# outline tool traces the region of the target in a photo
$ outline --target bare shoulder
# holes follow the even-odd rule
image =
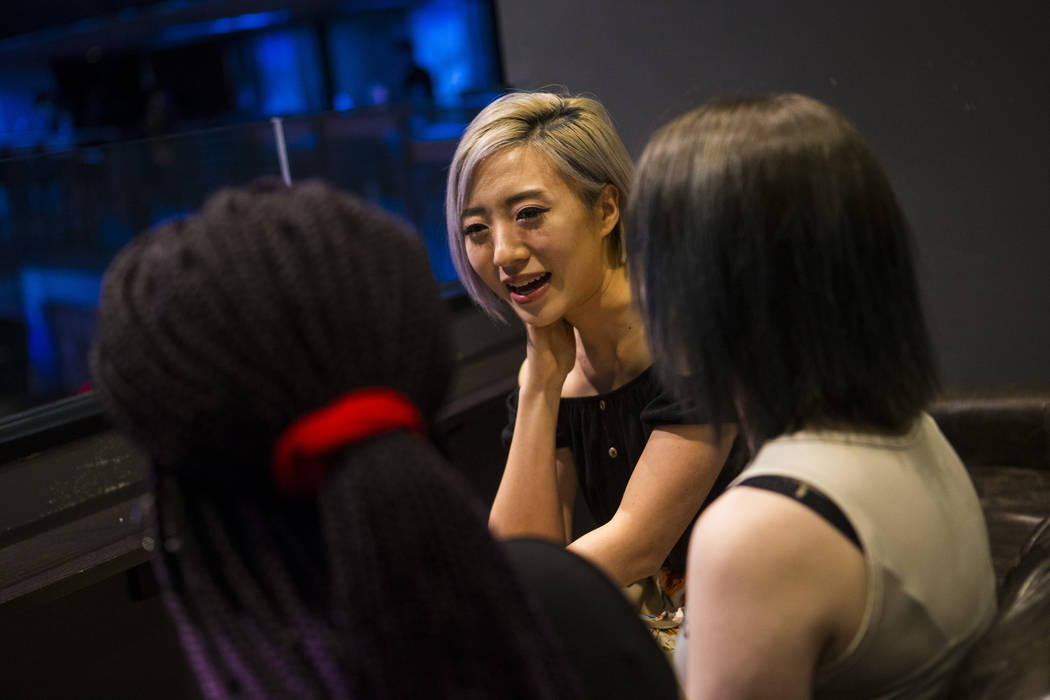
[[[816,574],[835,566],[837,557],[862,556],[838,531],[819,515],[793,499],[774,492],[743,486],[730,489],[709,506],[697,523],[693,534],[690,553],[706,563],[705,569],[716,563],[736,573],[758,577],[783,575],[780,567],[790,563],[792,570],[812,569]]]
[[[760,489],[743,486],[730,489],[704,512],[694,529],[690,544],[688,570],[691,604],[733,605],[749,621],[769,620],[769,615],[793,620],[796,626],[789,633],[805,636],[812,650],[826,661],[847,648],[862,621],[867,595],[867,569],[863,554],[824,518],[788,496]]]

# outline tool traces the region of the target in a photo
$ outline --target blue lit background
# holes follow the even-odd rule
[[[281,117],[293,179],[322,176],[414,221],[428,246],[436,279],[451,284],[455,277],[444,241],[443,194],[445,171],[457,138],[468,120],[502,87],[490,0],[310,0],[290,8],[253,7],[245,0],[172,0],[126,8],[104,15],[0,38],[0,188],[0,416],[80,390],[87,378],[86,360],[102,272],[114,252],[138,231],[191,212],[213,190],[279,171],[271,117]]]

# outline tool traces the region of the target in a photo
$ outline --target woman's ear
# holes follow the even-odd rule
[[[611,184],[606,184],[603,188],[598,197],[595,207],[601,221],[601,231],[603,237],[608,236],[614,229],[616,225],[620,220],[620,193],[617,187]]]

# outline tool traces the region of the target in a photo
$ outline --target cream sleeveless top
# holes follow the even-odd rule
[[[846,515],[862,542],[868,573],[867,605],[860,629],[843,655],[817,670],[813,694],[819,698],[934,698],[943,690],[959,660],[990,624],[996,612],[995,579],[989,549],[987,527],[970,476],[930,415],[922,414],[908,433],[899,437],[828,431],[803,431],[768,441],[732,485],[750,477],[767,474],[791,477],[814,485]]]

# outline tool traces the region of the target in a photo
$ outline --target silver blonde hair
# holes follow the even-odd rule
[[[621,218],[607,240],[611,265],[617,267],[624,264],[624,235],[622,219],[629,192],[633,162],[600,102],[584,97],[568,97],[546,92],[521,92],[504,95],[486,106],[467,127],[459,143],[450,167],[446,195],[446,216],[449,250],[460,280],[473,300],[492,317],[503,318],[500,299],[475,273],[468,260],[462,231],[461,216],[476,168],[485,158],[507,148],[528,145],[547,157],[556,169],[588,205],[595,203],[605,186],[611,184],[618,190]]]

